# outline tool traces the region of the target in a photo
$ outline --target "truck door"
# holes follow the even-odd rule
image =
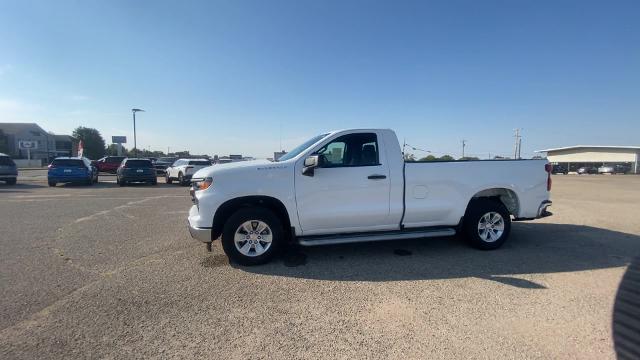
[[[314,172],[314,176],[303,175],[300,167],[296,167],[296,199],[299,219],[303,234],[308,235],[328,233],[365,231],[389,229],[397,226],[397,224],[389,224],[390,190],[389,167],[379,146],[378,135],[374,132],[364,132],[344,135],[332,140],[313,153],[319,156],[319,165]]]

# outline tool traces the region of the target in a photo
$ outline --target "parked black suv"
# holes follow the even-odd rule
[[[569,170],[566,164],[552,164],[552,174],[568,174]]]
[[[18,174],[16,165],[10,157],[6,154],[0,153],[0,181],[4,181],[7,185],[12,185],[16,184],[17,180],[17,176]]]
[[[174,157],[160,157],[155,161],[154,166],[158,174],[164,174],[166,173],[166,169],[172,165],[178,158]]]
[[[117,170],[117,182],[121,187],[131,182],[145,182],[150,183],[153,185],[157,185],[157,177],[155,169],[152,163],[149,159],[133,158],[126,158]]]

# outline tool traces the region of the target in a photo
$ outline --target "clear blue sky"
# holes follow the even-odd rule
[[[160,150],[188,149],[197,153],[219,154],[238,153],[266,158],[279,148],[280,127],[284,149],[289,149],[306,138],[329,129],[353,127],[382,127],[395,129],[400,138],[417,147],[460,156],[462,138],[468,140],[468,154],[511,154],[514,128],[523,127],[523,154],[530,156],[537,149],[575,144],[640,145],[640,1],[299,1],[0,1],[0,122],[33,121],[56,133],[69,133],[79,125],[98,128],[109,140],[111,135],[133,136],[130,109],[137,106],[148,111],[138,116],[138,146]]]

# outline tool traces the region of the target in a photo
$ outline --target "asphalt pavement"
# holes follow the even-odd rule
[[[468,247],[460,238],[446,238],[292,249],[270,264],[249,268],[230,264],[217,241],[209,254],[204,245],[191,239],[185,226],[190,202],[186,187],[164,184],[117,187],[113,177],[103,176],[98,185],[48,187],[41,174],[25,172],[16,186],[0,186],[0,359],[97,358],[332,358],[447,358],[548,358],[614,359],[611,335],[611,315],[616,288],[629,261],[640,252],[640,176],[554,176],[552,218],[514,224],[510,240],[499,251],[479,251]]]

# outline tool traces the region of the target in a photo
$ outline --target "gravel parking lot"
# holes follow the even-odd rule
[[[513,224],[511,239],[498,251],[486,252],[470,249],[458,238],[447,238],[295,249],[269,265],[247,268],[231,265],[216,242],[212,253],[206,253],[204,244],[191,240],[184,225],[190,203],[187,188],[173,185],[117,187],[113,177],[102,177],[99,185],[48,187],[37,173],[25,173],[16,186],[0,185],[0,324],[0,358],[291,358],[585,358],[599,359],[614,358],[611,335],[611,313],[616,289],[629,261],[640,252],[640,176],[555,176],[552,194],[554,216],[538,221]]]

